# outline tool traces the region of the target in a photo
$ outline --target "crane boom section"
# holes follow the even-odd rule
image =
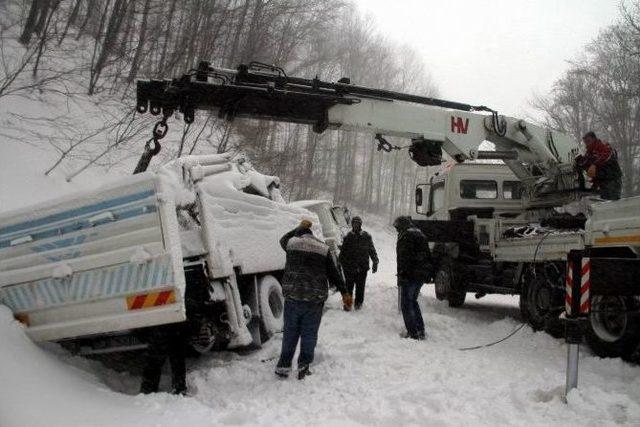
[[[516,118],[499,115],[489,108],[384,90],[351,85],[348,79],[342,79],[336,83],[287,76],[282,69],[253,63],[233,70],[211,68],[208,63],[202,63],[198,69],[178,79],[139,81],[137,88],[137,110],[142,113],[171,115],[175,111],[182,112],[187,123],[193,121],[196,110],[209,110],[228,120],[238,117],[308,124],[317,132],[332,129],[369,132],[379,137],[390,136],[411,139],[411,157],[422,165],[435,165],[443,162],[443,151],[458,162],[476,159],[502,159],[526,185],[530,192],[528,199],[554,205],[565,202],[568,195],[577,191],[577,175],[572,161],[578,153],[578,143],[569,136]],[[480,147],[487,140],[495,145],[496,151],[481,151]]]

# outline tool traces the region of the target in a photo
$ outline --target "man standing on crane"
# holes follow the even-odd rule
[[[621,198],[622,173],[618,161],[616,151],[607,143],[600,140],[593,131],[584,134],[583,141],[586,147],[586,154],[577,157],[576,161],[577,165],[586,171],[588,176],[591,180],[594,188],[599,190],[601,198],[607,200],[617,200]]]
[[[344,237],[341,249],[339,260],[344,272],[346,283],[349,294],[353,296],[354,286],[355,288],[355,309],[359,311],[364,301],[365,285],[368,272],[370,267],[369,262],[370,258],[372,262],[371,271],[376,274],[379,260],[373,242],[371,235],[362,229],[362,219],[358,216],[354,216],[351,222],[352,226],[352,230]],[[344,310],[347,311],[351,310],[351,305],[344,305]]]

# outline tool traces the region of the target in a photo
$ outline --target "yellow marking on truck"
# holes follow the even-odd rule
[[[623,243],[640,243],[640,235],[627,235],[623,236],[599,237],[594,240],[596,244],[600,244]]]

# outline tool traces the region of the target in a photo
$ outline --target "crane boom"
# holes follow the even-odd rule
[[[345,77],[334,83],[288,76],[282,69],[258,63],[242,65],[236,70],[213,68],[206,62],[202,62],[197,69],[177,79],[137,81],[137,110],[141,113],[148,112],[168,116],[177,111],[183,113],[185,122],[193,122],[196,110],[217,111],[219,117],[231,120],[237,117],[307,124],[320,133],[328,129],[370,132],[382,141],[385,136],[403,137],[412,140],[410,154],[419,165],[439,165],[443,160],[443,151],[458,162],[486,158],[502,159],[527,186],[531,203],[550,206],[562,204],[575,198],[579,191],[578,175],[572,163],[578,152],[578,143],[568,135],[515,118],[503,116],[488,108],[433,98],[353,85]],[[480,146],[485,140],[495,144],[495,151],[480,151]]]

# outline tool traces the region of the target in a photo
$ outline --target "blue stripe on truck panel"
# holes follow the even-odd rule
[[[42,230],[31,234],[32,242],[89,228],[94,228],[100,226],[85,219],[51,228]],[[107,223],[111,225],[116,222],[158,211],[154,204],[149,204],[115,213],[116,217],[114,221]],[[87,236],[77,236],[73,238],[67,238],[33,247],[33,251],[40,252],[66,247],[83,243]],[[16,235],[4,240],[0,240],[0,249],[11,246],[11,241],[21,236]],[[26,230],[22,236],[30,234]]]
[[[20,312],[72,303],[81,303],[89,300],[104,299],[120,295],[124,295],[171,284],[172,280],[172,267],[170,255],[166,254],[141,265],[129,263],[106,267],[101,269],[74,273],[71,278],[57,279],[49,278],[27,283],[0,288],[0,299],[15,312]],[[127,278],[126,284],[121,282],[115,287],[112,281]],[[155,269],[161,269],[165,274],[152,274]]]
[[[90,205],[49,215],[45,217],[32,220],[0,228],[0,236],[7,234],[25,230],[72,218],[83,215],[86,215],[113,208],[150,197],[156,193],[154,189],[119,197]]]

